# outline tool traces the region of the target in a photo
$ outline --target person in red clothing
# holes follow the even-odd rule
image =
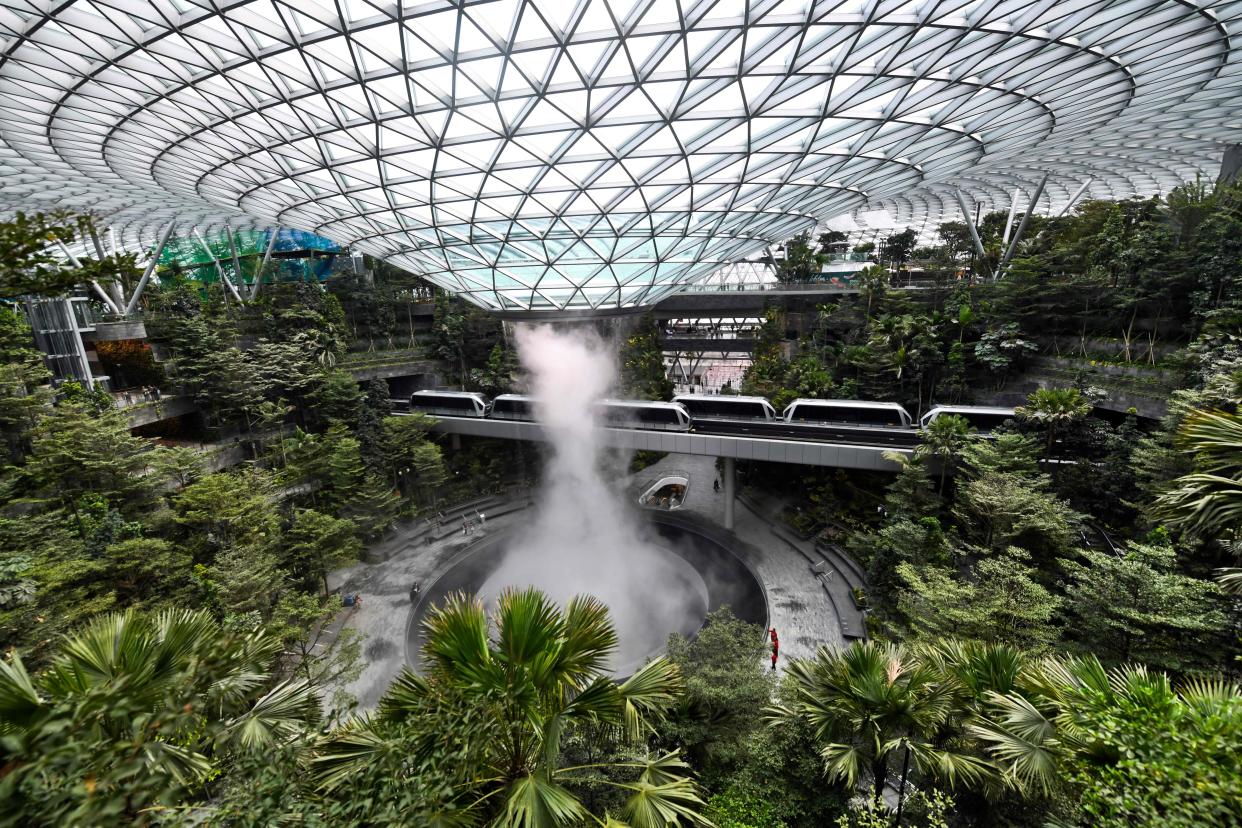
[[[771,627],[769,631],[771,646],[771,669],[775,671],[778,658],[779,650],[779,641],[776,629]]]

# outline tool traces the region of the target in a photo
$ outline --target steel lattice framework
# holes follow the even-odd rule
[[[1217,167],[1223,145],[1242,137],[1242,75],[1231,37],[1242,25],[1242,2],[1144,0],[400,0],[0,0],[0,208],[65,205],[99,212],[128,244],[149,245],[173,216],[181,226],[295,227],[405,266],[485,307],[514,311],[602,310],[647,305],[673,289],[831,217],[878,209],[916,226],[959,215],[955,188],[987,209],[1008,209],[1015,188],[1028,198],[1047,173],[1040,209],[1057,209],[1088,179],[1090,197],[1121,197],[1162,191]]]

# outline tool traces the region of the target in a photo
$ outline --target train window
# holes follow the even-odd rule
[[[1007,420],[1012,419],[1012,415],[1002,414],[972,414],[967,416],[968,421],[979,430],[989,431],[1001,427]]]
[[[645,424],[666,424],[678,422],[674,410],[661,408],[641,408],[637,410],[637,418],[640,423]]]

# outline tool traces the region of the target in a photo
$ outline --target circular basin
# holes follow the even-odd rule
[[[407,624],[407,660],[416,669],[420,668],[424,616],[450,593],[459,591],[479,595],[490,610],[504,588],[535,586],[561,604],[576,593],[591,593],[608,605],[619,641],[608,668],[617,677],[629,676],[649,659],[664,652],[669,634],[696,635],[707,614],[727,604],[738,618],[767,627],[767,607],[763,588],[744,561],[729,548],[729,535],[657,519],[652,522],[651,542],[641,554],[641,560],[602,560],[587,549],[569,561],[559,560],[549,567],[528,553],[508,555],[508,535],[488,537],[461,553],[420,596]],[[640,577],[618,578],[609,573],[641,567]]]

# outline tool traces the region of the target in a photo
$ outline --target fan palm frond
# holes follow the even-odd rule
[[[657,785],[642,781],[622,786],[633,792],[623,807],[623,813],[628,823],[635,828],[666,828],[687,823],[706,827],[714,825],[700,811],[706,806],[695,783],[683,778]]]
[[[223,733],[225,739],[235,741],[245,750],[266,749],[288,741],[305,732],[306,726],[315,723],[319,718],[320,702],[310,685],[304,681],[287,681],[275,686],[259,699],[244,713],[228,724]]]
[[[541,774],[533,773],[514,780],[509,786],[506,797],[504,813],[498,824],[513,828],[556,828],[578,824],[587,818],[588,814],[580,801],[567,790]]]
[[[12,727],[26,727],[43,708],[44,702],[34,685],[19,656],[14,654],[8,659],[0,659],[0,722]]]
[[[1206,472],[1232,474],[1242,470],[1242,415],[1216,410],[1194,410],[1188,414],[1179,429],[1175,442],[1178,447],[1195,454],[1198,470]]]
[[[617,689],[623,704],[623,726],[628,738],[635,740],[641,738],[644,730],[650,727],[652,720],[661,717],[675,703],[677,695],[683,686],[680,671],[676,665],[662,656],[649,662],[623,682]]]
[[[607,606],[597,599],[589,596],[576,596],[569,601],[564,612],[564,641],[561,647],[559,669],[579,681],[586,677],[602,672],[606,669],[608,657],[614,652],[618,641],[614,625],[609,618]]]

